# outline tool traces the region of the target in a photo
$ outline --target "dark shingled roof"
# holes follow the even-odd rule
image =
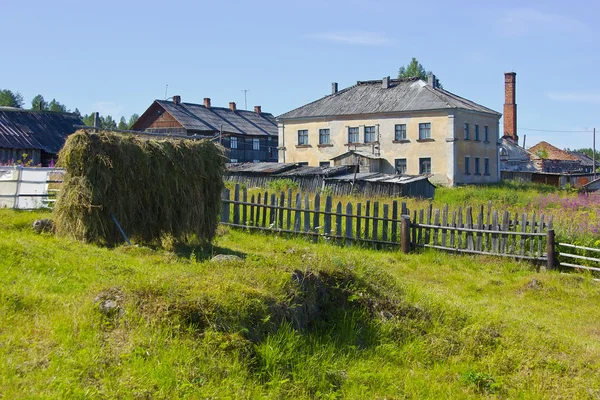
[[[339,91],[279,116],[278,119],[312,118],[334,116],[406,112],[413,111],[455,109],[462,109],[500,116],[502,114],[456,95],[441,88],[434,88],[418,78],[410,78],[408,79],[392,79],[388,88],[382,88],[382,80],[368,81],[360,81],[355,85]]]
[[[207,108],[203,105],[188,103],[181,103],[177,106],[174,102],[162,100],[155,100],[161,106],[188,130],[214,132],[219,132],[222,126],[223,132],[232,134],[254,136],[278,136],[277,124],[273,115],[269,113],[257,113],[252,111],[242,110],[236,110],[235,112],[228,108],[214,107]]]
[[[0,148],[15,149],[39,149],[52,154],[57,154],[64,144],[67,136],[73,133],[76,129],[73,125],[83,125],[83,121],[75,114],[44,111],[27,110],[4,107],[0,107]]]

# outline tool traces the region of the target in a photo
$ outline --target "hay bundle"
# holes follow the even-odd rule
[[[57,234],[69,236],[82,241],[110,245],[124,241],[112,218],[113,214],[129,237],[140,243],[155,243],[166,234],[180,241],[186,241],[193,237],[203,240],[210,240],[214,237],[220,210],[220,198],[223,187],[222,175],[225,161],[221,148],[209,141],[187,140],[157,140],[108,132],[94,133],[79,131],[69,137],[59,155],[59,166],[65,168],[66,174],[54,210]]]

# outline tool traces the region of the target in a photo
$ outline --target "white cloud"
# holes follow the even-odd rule
[[[91,108],[94,112],[99,112],[101,116],[111,115],[114,119],[118,121],[122,114],[121,114],[124,109],[124,106],[118,104],[113,102],[107,101],[100,101],[102,102],[97,102],[92,105]]]
[[[548,98],[555,101],[570,102],[591,103],[596,104],[600,104],[600,94],[596,93],[584,92],[548,92],[547,95]]]
[[[324,41],[356,45],[363,45],[376,46],[392,44],[392,40],[387,37],[383,34],[379,32],[353,31],[348,32],[326,32],[309,35],[311,38]]]
[[[576,33],[580,34],[588,31],[589,27],[582,22],[574,18],[564,15],[549,13],[529,8],[517,8],[506,11],[499,22],[501,32],[504,36],[515,37],[521,37],[530,34],[548,35],[554,33]]]

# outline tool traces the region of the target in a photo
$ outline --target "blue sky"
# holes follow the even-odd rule
[[[210,97],[214,106],[226,106],[231,100],[244,107],[243,89],[248,89],[248,108],[259,105],[276,116],[329,93],[333,80],[343,88],[359,81],[396,75],[399,67],[415,57],[429,70],[433,70],[446,89],[498,111],[503,112],[505,71],[516,71],[519,136],[527,135],[527,146],[544,139],[560,147],[591,147],[591,132],[529,132],[523,128],[558,131],[590,131],[594,127],[600,129],[600,81],[596,75],[600,61],[600,40],[596,17],[600,11],[600,3],[593,1],[438,1],[416,2],[367,0],[243,1],[115,1],[91,2],[55,0],[51,2],[0,0],[0,30],[3,40],[0,68],[0,87],[22,92],[28,106],[33,96],[40,93],[48,100],[53,98],[84,113],[96,111],[118,117],[143,112],[155,98],[164,98],[167,83],[169,96],[180,94],[183,101],[201,103],[204,97]]]

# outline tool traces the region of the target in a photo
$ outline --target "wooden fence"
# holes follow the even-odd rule
[[[486,211],[482,205],[474,218],[473,207],[460,208],[450,214],[447,204],[442,210],[432,208],[416,211],[410,212],[405,203],[394,200],[390,204],[370,201],[344,204],[339,201],[334,206],[332,196],[326,196],[323,203],[319,193],[311,198],[306,194],[293,194],[291,190],[277,194],[266,192],[248,197],[247,190],[236,185],[231,199],[231,192],[228,188],[223,191],[221,222],[228,226],[310,236],[316,242],[319,238],[345,245],[360,244],[375,247],[400,247],[405,254],[416,248],[427,247],[458,253],[495,255],[546,263],[548,268],[554,267],[555,253],[554,233],[551,217],[523,214],[512,216],[506,211],[500,213],[488,204]]]

